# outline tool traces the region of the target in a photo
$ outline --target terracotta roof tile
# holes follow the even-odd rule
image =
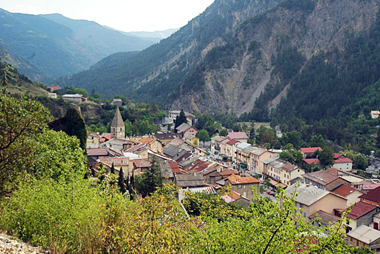
[[[333,175],[337,176],[338,174],[338,169],[336,168],[332,168],[325,170],[325,171]]]
[[[322,151],[322,148],[320,147],[309,147],[307,148],[300,148],[300,150],[301,152],[309,154],[309,153],[313,153],[317,150]]]
[[[179,174],[183,174],[181,171],[177,162],[169,162],[169,166],[170,166],[174,175],[174,173]]]
[[[349,214],[346,216],[353,219],[357,219],[368,213],[377,208],[376,206],[360,201],[361,202],[356,203]]]
[[[88,148],[87,151],[87,155],[90,156],[107,156],[109,155],[109,151],[108,148]]]
[[[370,201],[377,203],[379,203],[380,205],[380,186],[376,188],[371,190],[365,194],[360,196],[359,198]]]
[[[261,182],[257,179],[253,177],[243,177],[236,175],[232,175],[227,178],[231,183],[232,185],[245,184],[252,184],[259,183]]]
[[[151,138],[143,138],[139,140],[139,142],[145,144],[149,144],[155,140]]]
[[[248,137],[246,133],[244,132],[229,132],[228,135],[229,138],[234,139],[248,139]]]
[[[310,173],[304,174],[303,177],[317,183],[324,185],[327,185],[340,177],[333,175],[328,172],[324,171],[326,170],[320,170],[322,171],[318,171]]]
[[[357,190],[354,188],[344,184],[341,185],[333,190],[333,192],[341,196],[345,197],[350,194]]]
[[[220,172],[219,175],[222,176],[238,175],[239,173],[236,171],[231,169],[227,169],[227,170]]]
[[[134,158],[133,163],[136,168],[148,168],[152,166],[152,163],[147,159],[135,159]]]
[[[320,164],[320,163],[319,159],[315,158],[311,158],[309,159],[304,159],[303,161],[310,165],[313,164]]]
[[[350,159],[346,157],[341,157],[339,158],[335,160],[334,159],[334,164],[337,163],[350,163],[354,162]]]
[[[234,139],[233,139],[229,141],[225,144],[232,145],[233,145],[239,142],[240,141],[238,141]]]

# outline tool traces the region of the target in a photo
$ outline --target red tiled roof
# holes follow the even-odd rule
[[[149,144],[155,140],[151,138],[143,138],[139,140],[139,142],[145,144]]]
[[[342,157],[337,159],[334,161],[334,165],[336,163],[350,163],[354,162],[350,159],[346,157]]]
[[[179,166],[177,162],[170,162],[168,163],[172,170],[173,174],[175,173],[179,174],[183,174],[180,170]]]
[[[219,175],[222,176],[238,175],[239,173],[236,171],[231,169],[227,169],[227,170],[220,172]]]
[[[103,138],[105,138],[107,140],[111,140],[111,134],[106,134],[108,135],[104,135]]]
[[[46,88],[50,88],[51,93],[52,92],[56,90],[60,90],[61,88],[58,86],[49,86]]]
[[[303,177],[308,179],[314,182],[324,185],[327,185],[340,177],[333,175],[328,172],[327,172],[324,170],[321,171],[319,171],[308,173],[303,175]]]
[[[307,148],[300,148],[300,151],[306,154],[313,153],[317,150],[322,151],[322,148],[320,147],[309,147]]]
[[[365,194],[360,196],[359,197],[359,198],[370,201],[377,203],[379,203],[380,205],[380,186],[376,188],[371,190]]]
[[[228,135],[229,138],[234,139],[248,139],[248,137],[246,133],[244,132],[229,132]]]
[[[336,168],[332,168],[325,170],[325,171],[333,175],[337,176],[338,174],[338,169]]]
[[[349,214],[346,216],[353,219],[357,219],[368,213],[377,208],[376,206],[360,201],[361,202],[356,203]]]
[[[108,148],[88,148],[87,151],[87,155],[90,156],[107,156],[109,155]]]
[[[309,159],[304,159],[303,161],[309,165],[314,164],[320,164],[320,163],[319,159],[315,158],[311,158]]]
[[[257,179],[253,177],[242,177],[238,175],[232,175],[227,178],[231,183],[232,185],[245,184],[252,184],[259,183],[261,182]]]
[[[339,157],[344,156],[338,153],[333,153],[334,159],[338,159]]]
[[[248,201],[249,201],[249,199],[238,193],[232,190],[231,189],[230,194],[229,196],[233,198],[235,200],[244,199]]]
[[[225,144],[232,145],[233,145],[239,142],[240,141],[238,141],[234,139],[233,139],[229,141]]]
[[[294,170],[298,168],[298,167],[290,163],[286,164],[286,165],[282,167],[282,169],[288,172],[292,172]]]
[[[341,196],[345,197],[350,194],[357,190],[354,188],[344,184],[341,185],[333,190],[333,192]]]
[[[201,174],[206,175],[215,171],[217,171],[216,166],[213,166],[208,169],[208,170],[201,172]]]
[[[152,166],[152,163],[147,159],[135,159],[134,158],[133,163],[136,168],[148,168]]]

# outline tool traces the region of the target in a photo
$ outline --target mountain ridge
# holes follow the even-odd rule
[[[120,51],[132,51],[141,50],[154,43],[153,42],[130,36],[103,27],[92,21],[77,21],[71,20],[61,15],[33,15],[29,14],[13,13],[0,9],[0,34],[12,63],[16,65],[20,72],[35,80],[46,82],[50,82],[52,78],[56,78],[73,74],[88,68],[103,58],[113,53]],[[60,18],[62,23],[66,22],[66,25],[59,24],[52,19],[56,19]],[[67,26],[69,22],[76,25]]]
[[[93,68],[90,72],[83,72],[67,80],[68,84],[75,85],[86,88],[93,88],[107,96],[113,95],[111,90],[127,95],[132,99],[160,102],[167,107],[177,108],[204,113],[222,112],[240,115],[252,119],[269,120],[270,110],[274,110],[293,88],[292,84],[312,59],[320,54],[331,54],[345,51],[352,40],[359,37],[367,40],[365,36],[378,19],[379,0],[355,0],[351,1],[317,0],[251,1],[217,0],[204,13],[195,18],[170,37],[124,61],[119,59],[120,66],[114,66],[115,77],[108,76],[100,69]],[[327,60],[343,69],[344,63],[336,62],[337,57]],[[112,62],[112,56],[102,60],[103,65]],[[99,75],[102,75],[100,82],[96,82]]]

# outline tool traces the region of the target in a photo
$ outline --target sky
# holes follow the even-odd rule
[[[160,31],[175,28],[179,28],[187,24],[187,22],[200,14],[210,5],[215,1],[213,0],[0,0],[0,8],[13,13],[44,14],[59,13],[71,19],[83,19],[97,22],[98,23],[118,30],[127,32],[134,31]]]

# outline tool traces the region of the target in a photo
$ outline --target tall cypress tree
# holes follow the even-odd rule
[[[126,191],[124,180],[125,180],[124,178],[124,174],[122,168],[120,168],[118,180],[118,185],[120,189],[121,193],[123,193],[123,195]]]
[[[114,174],[115,174],[115,170],[114,163],[112,163],[111,169],[111,173]]]
[[[185,114],[183,110],[181,110],[180,114],[176,117],[175,124],[175,131],[177,134],[177,127],[178,127],[183,123],[187,123],[187,119]]]

